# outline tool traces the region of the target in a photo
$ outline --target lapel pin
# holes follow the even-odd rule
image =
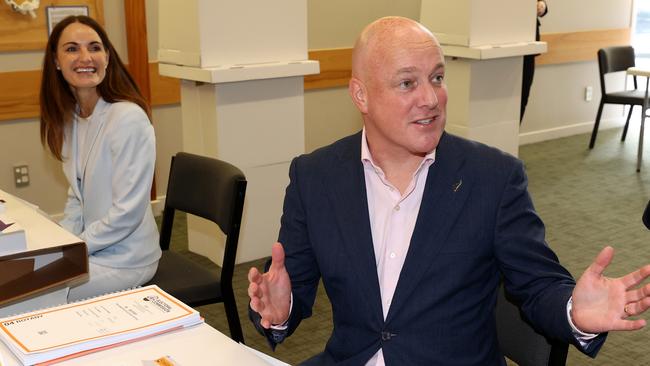
[[[462,184],[462,179],[460,180],[456,183],[452,185],[453,191],[456,192],[459,190]]]

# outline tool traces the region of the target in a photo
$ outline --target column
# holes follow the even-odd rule
[[[546,52],[546,42],[535,42],[536,0],[504,0],[497,3],[486,0],[422,0],[420,22],[434,33],[442,45],[446,63],[446,76],[449,95],[447,131],[467,138],[485,143],[517,156],[519,141],[519,115],[522,78],[522,55]]]
[[[305,1],[290,0],[274,1],[255,0],[243,2],[219,0],[198,0],[186,1],[160,0],[160,30],[159,69],[161,74],[181,79],[182,138],[184,151],[213,157],[230,162],[243,170],[248,182],[238,253],[238,263],[269,256],[271,244],[277,240],[284,191],[288,182],[288,167],[292,158],[304,152],[304,113],[303,76],[320,72],[318,62],[307,60],[307,10]],[[188,221],[188,232],[191,250],[207,256],[217,263],[221,263],[223,256],[223,238],[217,227],[198,218],[190,217]],[[220,249],[215,251],[215,243]]]

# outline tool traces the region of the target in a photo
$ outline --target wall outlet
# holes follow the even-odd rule
[[[18,189],[20,187],[25,187],[29,185],[30,180],[29,175],[29,170],[27,165],[17,165],[13,167],[14,175],[14,179],[15,185]]]
[[[584,92],[584,99],[587,103],[588,102],[592,101],[593,95],[593,87],[591,86],[586,86]]]

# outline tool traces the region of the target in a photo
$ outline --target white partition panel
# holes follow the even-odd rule
[[[237,1],[215,0],[191,0],[185,1],[161,0],[159,5],[160,27],[159,69],[161,74],[181,79],[182,138],[184,151],[213,157],[230,162],[242,169],[248,181],[238,252],[238,262],[244,262],[270,255],[270,247],[277,239],[284,193],[288,180],[288,166],[294,157],[304,152],[304,116],[303,75],[319,73],[318,62],[307,60],[307,5],[305,0],[281,0],[275,1],[257,0]],[[198,218],[188,217],[189,246],[191,250],[207,256],[217,263],[222,263],[224,238],[215,227]]]
[[[522,84],[522,55],[546,52],[546,43],[535,41],[536,4],[535,0],[504,0],[497,3],[486,0],[422,0],[420,21],[435,34],[442,46],[446,62],[446,77],[449,95],[447,131],[490,145],[516,156],[518,152],[519,119]]]
[[[159,62],[204,68],[238,64],[250,64],[290,60],[303,60],[307,58],[307,41],[306,0],[282,0],[272,1],[246,0],[242,1],[196,0],[160,0],[159,11],[160,33]]]
[[[535,28],[536,0],[501,0],[497,2],[486,0],[422,0],[420,21],[435,33],[442,43],[470,47],[535,41]]]

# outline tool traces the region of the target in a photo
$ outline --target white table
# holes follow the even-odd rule
[[[644,127],[644,123],[646,116],[646,111],[649,105],[648,92],[648,84],[650,84],[650,69],[644,68],[635,67],[627,68],[627,74],[629,75],[645,77],[646,79],[646,84],[644,101],[642,106],[641,119],[640,132],[638,148],[637,165],[637,172],[640,172],[642,160],[643,150]]]
[[[143,366],[148,365],[146,361],[151,361],[164,356],[169,356],[181,366],[210,365],[218,366],[219,365],[273,366],[288,365],[269,356],[264,360],[253,351],[246,347],[237,343],[217,330],[204,323],[197,326],[152,337],[147,339],[79,357],[62,362],[56,365],[67,366]],[[0,341],[0,356],[5,359],[1,366],[20,366],[21,364]]]

